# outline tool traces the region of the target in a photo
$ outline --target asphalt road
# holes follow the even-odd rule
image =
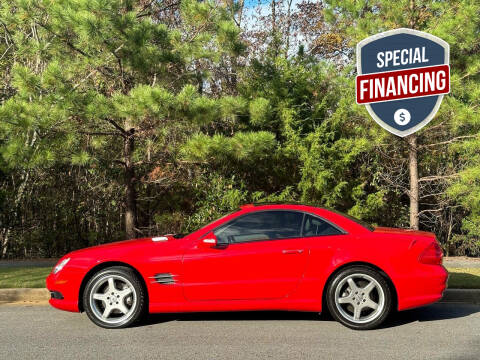
[[[445,267],[456,268],[480,268],[480,258],[475,258],[467,257],[461,256],[463,257],[446,257],[443,259],[443,263]]]
[[[167,315],[151,315],[145,324],[129,329],[107,330],[96,327],[85,315],[59,311],[46,306],[0,305],[0,359],[203,359],[412,359],[480,359],[480,306],[464,304],[437,304],[431,306],[399,313],[382,329],[363,332],[350,330],[324,316],[308,313],[263,312]]]

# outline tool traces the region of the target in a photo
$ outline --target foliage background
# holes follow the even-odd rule
[[[5,257],[55,257],[74,249],[131,237],[190,231],[241,205],[253,201],[299,201],[338,209],[377,225],[408,227],[408,146],[404,140],[382,130],[354,100],[355,46],[358,41],[373,34],[415,23],[417,28],[439,36],[451,44],[451,93],[445,98],[438,114],[418,136],[421,229],[435,232],[447,254],[480,256],[480,4],[475,0],[429,1],[361,1],[280,0],[276,1],[116,0],[14,0],[0,3],[0,256]]]

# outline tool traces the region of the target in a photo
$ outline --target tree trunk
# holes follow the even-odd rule
[[[272,0],[271,4],[272,14],[272,33],[275,34],[276,30],[276,0]]]
[[[419,229],[419,197],[418,164],[417,141],[417,134],[412,134],[407,137],[407,141],[409,148],[409,163],[410,185],[409,197],[410,199],[410,228],[417,230]],[[410,28],[414,29],[416,24],[415,7],[415,0],[410,0],[409,8],[411,13],[409,23]]]
[[[291,8],[293,0],[289,0],[288,2],[287,13],[287,20],[286,39],[286,45],[285,56],[288,57],[288,55],[290,47],[290,32],[292,20],[291,17]]]
[[[412,229],[419,230],[419,184],[418,179],[417,138],[417,134],[412,134],[407,137],[407,139],[409,150],[409,163],[410,185],[409,197],[410,199],[410,226]]]
[[[135,132],[134,128],[127,130],[127,134],[124,139],[124,151],[125,173],[125,189],[126,193],[125,204],[126,207],[125,212],[125,231],[127,238],[136,238],[137,220],[137,215],[136,202],[137,198],[135,186],[135,171],[132,159],[134,148],[134,134]]]

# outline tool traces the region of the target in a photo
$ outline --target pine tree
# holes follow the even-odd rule
[[[165,13],[161,3],[127,0],[92,1],[88,0],[19,0],[1,4],[0,15],[7,56],[10,61],[5,88],[11,89],[0,108],[0,124],[3,141],[1,148],[2,157],[10,168],[34,169],[63,163],[92,169],[117,167],[119,171],[116,180],[124,184],[124,220],[126,237],[137,236],[137,188],[140,181],[155,165],[161,164],[171,152],[173,144],[166,143],[170,129],[175,132],[177,142],[187,133],[222,116],[235,116],[237,104],[236,98],[228,98],[229,106],[224,112],[218,111],[226,103],[221,97],[213,98],[205,88],[213,85],[208,70],[215,67],[224,56],[237,56],[245,49],[238,37],[238,29],[224,7],[218,7],[212,2],[182,1],[176,13]]]

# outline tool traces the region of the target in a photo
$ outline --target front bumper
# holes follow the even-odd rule
[[[78,298],[81,281],[79,282],[77,278],[64,269],[56,274],[50,273],[46,280],[46,286],[52,295],[49,303],[55,308],[67,311],[75,312],[79,312]]]
[[[58,291],[50,291],[51,295],[51,299],[55,299],[62,300],[64,299],[63,295]]]

